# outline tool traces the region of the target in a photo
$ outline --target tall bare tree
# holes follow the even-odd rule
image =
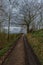
[[[24,21],[27,26],[27,34],[29,31],[29,26],[32,21],[34,21],[34,20],[37,16],[38,14],[39,16],[39,11],[41,8],[39,5],[38,1],[34,0],[34,1],[29,2],[29,0],[23,0],[25,1],[21,3],[25,3],[23,4],[22,5],[20,9],[20,13],[24,15]]]

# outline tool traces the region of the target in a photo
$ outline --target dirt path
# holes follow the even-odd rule
[[[12,52],[3,64],[4,65],[25,65],[25,57],[24,46],[23,39],[23,35],[19,40],[16,46]]]
[[[28,42],[27,38],[24,37],[24,41],[25,51],[26,56],[25,54],[25,61],[26,63],[24,64],[29,65],[41,65],[38,58],[35,54],[32,48]]]
[[[28,43],[28,42],[24,36],[23,34],[22,36],[18,41],[16,46],[13,50],[12,52],[5,61],[2,65],[41,65],[37,57],[37,55],[36,57],[31,47]]]

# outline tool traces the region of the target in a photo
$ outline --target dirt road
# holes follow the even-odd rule
[[[24,48],[23,37],[21,37],[18,42],[16,46],[12,52],[3,64],[4,65],[25,65],[25,55]]]
[[[30,46],[29,47],[27,43],[29,42],[26,41],[26,37],[24,41],[24,35],[22,35],[22,37],[18,40],[17,44],[13,50],[12,51],[12,52],[5,61],[2,65],[40,65],[39,61],[38,60],[34,54]],[[25,44],[24,42],[25,40]]]

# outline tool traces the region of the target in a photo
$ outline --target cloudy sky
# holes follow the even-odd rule
[[[10,32],[13,33],[19,33],[21,29],[21,27],[10,27]],[[4,28],[5,30],[9,28],[7,27]]]
[[[11,9],[12,6],[12,4],[10,5],[9,0],[3,0],[3,2],[2,2],[3,6],[6,12],[9,12],[9,5],[10,5],[10,9],[12,10],[12,14],[13,14],[13,16],[17,16],[18,15],[18,18],[20,18],[21,17],[22,18],[22,15],[21,16],[19,15],[19,8],[21,6],[23,0],[16,0],[18,2],[19,5],[17,6],[14,4],[15,7],[13,7],[13,9]],[[16,30],[15,31],[20,31],[21,27],[10,27],[10,31]],[[19,22],[20,20],[16,20],[16,22]],[[11,0],[11,2],[13,3],[14,0]],[[39,3],[41,0],[38,0]],[[14,21],[14,18],[13,18],[13,21]],[[29,0],[30,2],[31,0]],[[16,14],[18,14],[16,15]],[[6,28],[7,29],[7,28]]]

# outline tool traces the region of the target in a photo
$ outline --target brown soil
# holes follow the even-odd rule
[[[23,36],[22,36],[17,43],[17,44],[13,51],[12,52],[3,64],[4,65],[25,65],[25,56],[24,45],[23,40]]]

